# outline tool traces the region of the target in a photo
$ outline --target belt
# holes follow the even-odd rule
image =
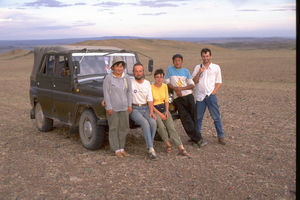
[[[146,106],[148,104],[132,104],[132,106],[136,106],[141,107],[142,106]]]

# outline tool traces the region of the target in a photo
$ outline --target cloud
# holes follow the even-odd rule
[[[180,3],[188,1],[186,0],[171,0],[173,1],[167,0],[141,0],[139,4],[139,6],[156,7],[179,7],[179,5],[177,4],[173,4],[176,3]]]
[[[271,11],[296,11],[296,4],[282,4],[284,5],[280,5],[275,8],[272,8]]]
[[[156,16],[168,14],[165,12],[160,12],[158,13],[144,13],[139,15],[148,16]]]
[[[70,4],[64,4],[56,0],[38,0],[34,2],[25,3],[24,6],[31,7],[64,7],[73,6]]]
[[[81,2],[79,3],[72,4],[75,6],[88,5],[86,3]]]
[[[108,7],[112,7],[125,5],[127,3],[123,3],[117,2],[110,1],[106,2],[100,2],[102,3],[93,4],[93,6],[97,6]]]
[[[258,12],[261,10],[255,9],[239,9],[236,11],[249,12]]]
[[[95,23],[81,21],[77,21],[72,24],[72,25],[77,27],[88,26],[93,26],[97,24]]]

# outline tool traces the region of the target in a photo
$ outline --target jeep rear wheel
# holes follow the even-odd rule
[[[92,150],[98,149],[103,145],[104,141],[104,136],[105,132],[104,127],[97,125],[96,122],[97,122],[95,114],[90,110],[86,110],[81,114],[79,122],[79,132],[81,140],[82,143],[85,148]]]
[[[44,116],[40,103],[36,103],[34,111],[35,111],[35,122],[36,126],[39,131],[45,132],[49,131],[53,129],[53,120]]]

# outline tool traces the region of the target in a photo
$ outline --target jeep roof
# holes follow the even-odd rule
[[[49,53],[59,53],[66,54],[78,52],[115,52],[122,51],[122,49],[116,47],[108,46],[81,46],[63,45],[59,45],[55,46],[39,46],[34,48],[34,63],[33,68],[31,74],[31,80],[36,80],[36,74],[42,61],[44,54]]]

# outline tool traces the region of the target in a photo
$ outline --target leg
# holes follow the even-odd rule
[[[162,139],[165,143],[169,140],[168,133],[164,123],[163,122],[163,121],[158,114],[155,113],[155,114],[157,118],[156,123],[157,121],[157,130]]]
[[[163,121],[164,125],[165,126],[167,130],[169,135],[170,135],[170,139],[172,139],[176,146],[178,146],[182,145],[182,142],[179,135],[174,126],[174,121],[173,121],[171,113],[169,111],[169,116],[167,120]]]
[[[187,95],[189,96],[179,97],[173,101],[178,109],[179,116],[185,131],[186,131],[187,134],[196,144],[201,138],[197,133],[194,120],[194,115],[192,115],[193,111],[190,111],[191,107],[193,107],[194,102],[193,100],[193,96]]]
[[[201,135],[202,122],[204,115],[204,114],[206,110],[206,104],[205,99],[202,101],[196,101],[196,126],[197,130],[200,134]]]
[[[128,111],[120,111],[122,112],[118,112],[120,113],[119,130],[119,139],[120,149],[124,149],[126,141],[126,137],[128,133],[129,129],[129,118]]]
[[[207,103],[209,111],[211,116],[214,121],[215,126],[218,136],[218,138],[224,138],[224,134],[222,130],[222,124],[219,109],[218,103],[216,95],[210,95],[207,99]]]
[[[108,122],[109,126],[109,141],[111,150],[115,152],[115,151],[120,149],[118,134],[118,129],[119,121],[118,114],[117,112],[113,112],[113,114],[111,116],[107,115]]]
[[[149,111],[148,107],[146,107],[144,112],[143,113],[144,118],[147,119],[148,122],[150,126],[151,137],[152,141],[152,147],[153,145],[154,139],[156,132],[157,128],[157,124],[155,119],[151,118],[149,115]]]
[[[153,144],[151,134],[151,129],[148,121],[144,117],[142,113],[139,109],[135,109],[135,107],[132,111],[131,115],[130,113],[130,118],[137,124],[141,126],[143,133],[146,144],[148,148],[153,147]]]

